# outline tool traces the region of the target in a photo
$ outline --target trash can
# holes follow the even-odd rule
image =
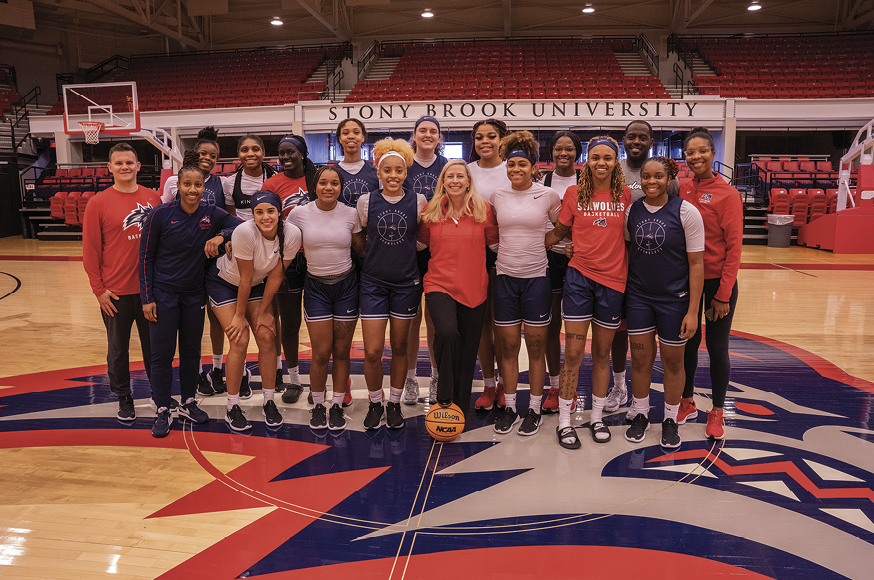
[[[767,246],[772,247],[785,248],[790,246],[792,227],[795,215],[772,214],[768,214],[768,239]]]

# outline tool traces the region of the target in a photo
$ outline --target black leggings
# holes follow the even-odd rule
[[[735,282],[729,302],[729,313],[719,320],[706,322],[707,329],[705,342],[710,360],[710,371],[713,407],[722,408],[724,404],[730,376],[731,367],[729,353],[729,337],[738,295],[738,286]],[[685,350],[685,386],[683,394],[683,398],[692,398],[694,391],[694,383],[698,362],[698,350],[701,342],[702,332],[701,317],[705,309],[709,308],[712,300],[719,289],[720,279],[705,279],[701,304],[699,308],[699,324],[695,335],[687,342]]]

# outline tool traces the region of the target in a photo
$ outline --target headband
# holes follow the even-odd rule
[[[517,157],[521,157],[526,159],[533,164],[536,162],[530,157],[528,153],[520,149],[513,149],[507,156],[507,161],[511,158]]]
[[[422,122],[430,122],[434,123],[437,127],[438,131],[440,130],[440,125],[436,118],[429,116],[424,116],[419,118],[416,122],[414,128],[414,132]]]
[[[404,156],[397,152],[392,150],[388,152],[381,156],[378,162],[377,167],[379,167],[383,161],[387,158],[391,156],[396,156],[400,158],[404,161],[404,165],[407,166],[407,161]]]
[[[611,148],[618,155],[618,146],[611,140],[605,137],[599,137],[591,140],[588,144],[587,148],[587,152],[596,146],[601,145],[605,145]]]
[[[289,143],[293,145],[300,151],[303,156],[306,156],[307,150],[306,144],[299,138],[293,135],[289,135],[282,138],[279,143],[280,147],[284,143]]]
[[[252,195],[251,200],[251,208],[254,210],[260,203],[267,203],[273,205],[280,213],[282,210],[282,203],[278,194],[264,190],[259,190]]]

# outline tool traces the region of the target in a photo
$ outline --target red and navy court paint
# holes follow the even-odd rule
[[[657,426],[640,446],[623,440],[624,408],[605,419],[613,427],[613,441],[596,449],[587,432],[584,414],[575,416],[584,447],[576,453],[559,449],[550,425],[533,438],[492,435],[493,413],[469,413],[465,437],[455,443],[437,444],[426,435],[421,415],[409,417],[401,431],[315,433],[305,425],[287,424],[271,431],[258,421],[248,437],[230,433],[222,421],[176,430],[167,439],[157,440],[149,435],[153,417],[143,415],[129,428],[112,418],[15,419],[26,413],[113,402],[103,366],[7,377],[0,398],[0,448],[94,445],[184,448],[215,480],[147,516],[153,518],[270,506],[276,509],[160,576],[164,579],[460,578],[755,578],[798,579],[869,578],[874,550],[874,384],[850,376],[820,357],[776,341],[735,331],[731,339],[733,372],[727,405],[727,440],[714,443],[701,438],[705,413],[700,413],[696,424],[682,426],[683,446],[669,453],[658,446]],[[211,450],[251,457],[241,466],[223,475],[203,454]],[[148,398],[149,388],[141,363],[132,380],[135,398]],[[706,401],[709,385],[705,354],[696,381],[698,399]],[[578,388],[580,399],[589,403],[588,358]],[[660,422],[662,397],[653,390],[651,419]],[[427,354],[420,353],[420,376],[427,373]],[[353,374],[361,375],[361,356],[353,359]],[[519,391],[520,410],[527,408],[527,391]],[[654,382],[662,381],[657,361]],[[310,361],[301,360],[303,374]]]

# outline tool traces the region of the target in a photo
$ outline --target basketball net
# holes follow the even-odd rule
[[[89,121],[80,121],[79,124],[85,136],[85,142],[88,144],[99,144],[99,133],[105,128],[105,124],[101,122]]]

